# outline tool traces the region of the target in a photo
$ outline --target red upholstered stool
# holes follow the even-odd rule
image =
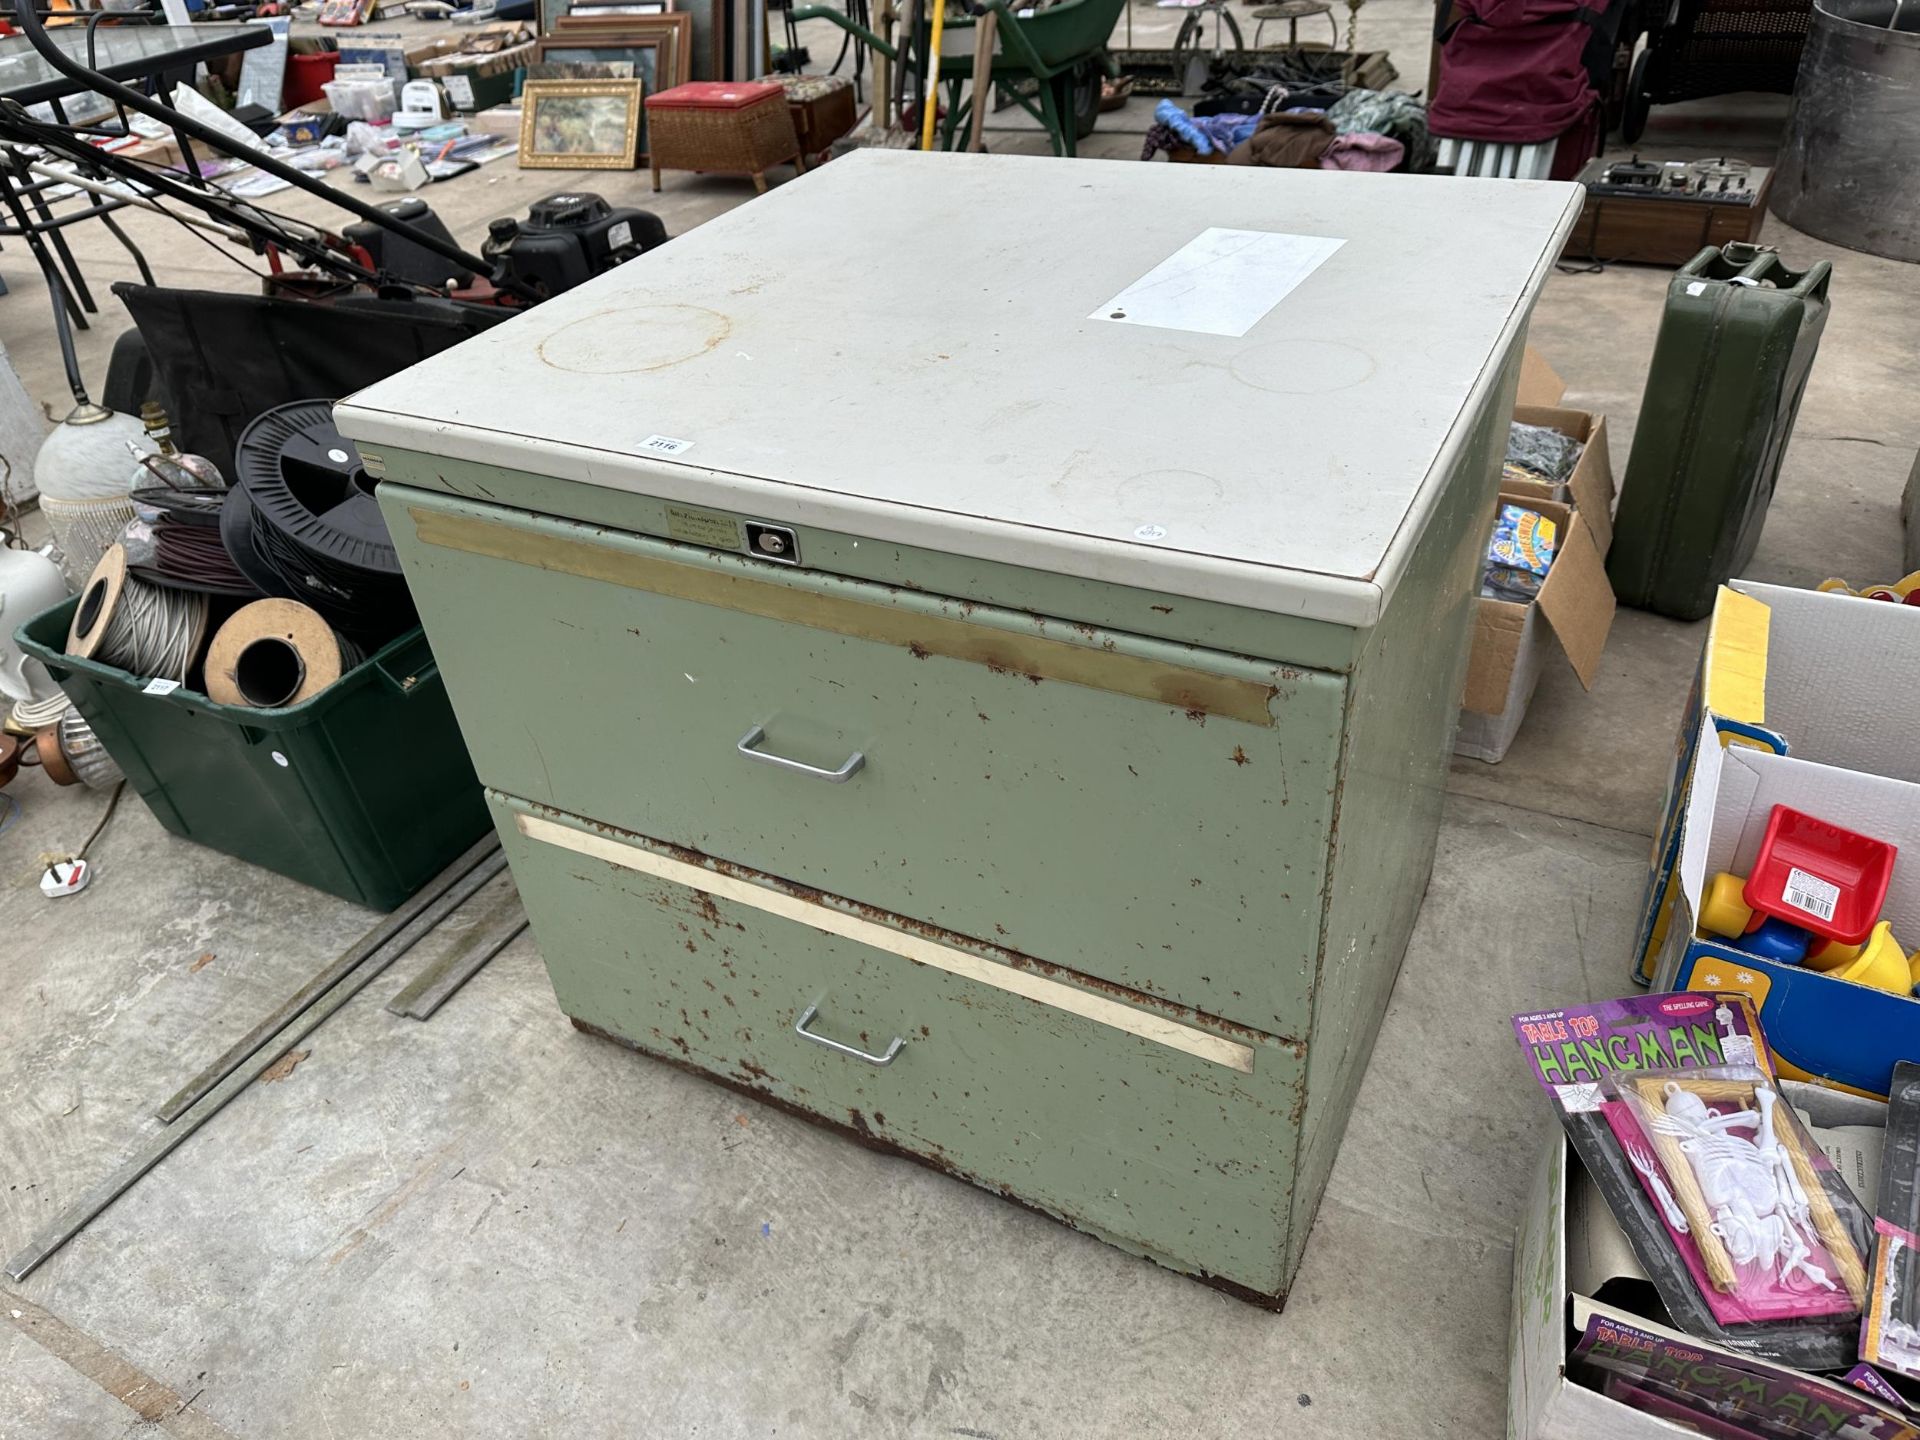
[[[761,194],[768,189],[764,171],[771,165],[792,161],[799,173],[806,167],[782,86],[756,82],[693,82],[658,92],[645,99],[653,189],[658,192],[663,168],[750,176]]]

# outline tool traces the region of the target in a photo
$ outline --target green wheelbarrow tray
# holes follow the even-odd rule
[[[1069,0],[1022,18],[1006,0],[982,0],[982,8],[998,16],[992,81],[1042,125],[1059,155],[1073,156],[1076,142],[1092,125],[1075,125],[1074,86],[1090,76],[1112,72],[1104,50],[1127,0]],[[941,131],[941,148],[950,148],[974,101],[961,98],[961,87],[973,76],[972,31],[978,16],[944,20],[939,79],[948,89],[947,113]],[[848,18],[843,12],[824,6],[806,6],[793,11],[793,20],[824,19],[861,39],[892,62],[900,63],[900,50]],[[1030,80],[1039,82],[1037,98],[1008,87]]]

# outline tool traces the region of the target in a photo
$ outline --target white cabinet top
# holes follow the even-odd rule
[[[1464,415],[1494,386],[1582,199],[1575,184],[875,150],[854,153],[341,403],[339,427],[374,454],[391,445],[931,549],[1355,625],[1377,618],[1465,444]]]

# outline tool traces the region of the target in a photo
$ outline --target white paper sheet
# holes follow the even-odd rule
[[[1342,239],[1210,227],[1087,317],[1092,319],[1233,337],[1244,335],[1345,243]]]
[[[1885,1134],[1884,1129],[1872,1126],[1841,1125],[1823,1128],[1813,1125],[1804,1113],[1796,1111],[1815,1141],[1832,1161],[1855,1196],[1870,1213],[1877,1206],[1882,1148]]]

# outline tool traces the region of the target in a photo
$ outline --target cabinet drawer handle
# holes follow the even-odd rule
[[[766,752],[756,748],[765,738],[764,727],[756,726],[737,743],[736,750],[747,759],[835,784],[844,783],[865,765],[864,752],[856,751],[836,769],[830,770]]]
[[[886,1067],[895,1060],[905,1044],[905,1039],[896,1035],[882,1054],[874,1054],[834,1040],[812,1031],[808,1027],[818,1014],[818,1003],[808,1005],[795,1023],[795,1031],[800,1037],[834,1051],[877,1067]]]

